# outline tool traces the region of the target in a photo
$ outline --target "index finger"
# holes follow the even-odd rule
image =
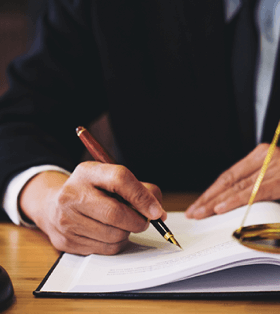
[[[89,177],[92,183],[96,186],[102,189],[119,195],[130,204],[135,209],[150,220],[155,220],[161,218],[165,218],[166,214],[157,198],[139,181],[137,179],[126,167],[120,165],[116,165],[93,162],[94,167],[91,167],[90,164],[86,166],[87,170],[87,177]]]
[[[267,147],[264,145],[259,146],[244,158],[235,164],[230,168],[221,174],[218,178],[198,199],[187,209],[186,214],[188,218],[193,218],[193,214],[196,209],[204,205],[216,197],[230,188],[237,182],[252,175],[255,172],[261,167],[263,160]]]

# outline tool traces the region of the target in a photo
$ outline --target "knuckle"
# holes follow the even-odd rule
[[[60,192],[59,193],[57,198],[57,202],[59,206],[63,206],[63,207],[68,205],[72,199],[75,199],[77,195],[77,191],[75,189],[68,185],[64,185]]]
[[[96,170],[101,168],[102,166],[103,165],[98,162],[92,161],[84,161],[77,165],[71,176],[73,178],[75,178],[75,180],[90,180],[91,178],[93,169],[95,169]]]
[[[137,233],[143,232],[144,231],[148,228],[149,224],[148,222],[140,217],[139,221],[134,227],[132,231],[132,232]]]
[[[117,165],[113,167],[111,175],[113,179],[113,182],[117,185],[119,185],[129,180],[132,174],[131,173],[125,166],[119,165]]]
[[[58,196],[57,203],[59,207],[63,206],[61,207],[67,206],[68,202],[69,204],[70,199],[70,195],[67,193],[61,192]]]
[[[127,239],[128,239],[130,233],[126,231],[119,229],[109,230],[107,237],[106,238],[108,243],[113,244],[115,244],[123,241]]]
[[[92,162],[93,161],[85,161],[80,163],[76,166],[75,171],[78,172],[83,172],[87,171],[90,166],[91,168]]]
[[[258,176],[252,176],[248,179],[247,183],[248,182],[246,189],[247,188],[251,186],[254,186],[256,182]]]
[[[60,251],[72,254],[87,255],[94,253],[92,247],[82,246],[84,245],[79,245],[72,239],[67,237],[61,236],[59,239],[57,238],[51,241],[51,242],[56,249]]]
[[[55,223],[57,230],[59,230],[60,233],[65,236],[71,235],[75,233],[75,227],[76,225],[74,220],[69,213],[70,211],[64,208],[61,208],[61,209],[57,211],[56,216]]]
[[[244,181],[246,180],[241,180],[243,181],[240,181],[235,184],[234,183],[233,190],[236,192],[243,191],[247,186],[246,182]]]
[[[84,173],[88,171],[86,170],[88,167],[88,162],[81,162],[81,163],[77,165],[73,172],[72,177],[75,176],[79,176],[79,175]]]
[[[101,254],[108,255],[115,255],[119,253],[124,250],[125,247],[127,243],[127,241],[125,241],[121,242],[112,244],[106,244],[106,245],[103,249],[103,253]]]
[[[122,219],[121,211],[118,205],[116,204],[110,204],[110,206],[106,206],[108,207],[104,209],[104,223],[110,225],[117,225]]]
[[[61,215],[58,220],[58,229],[62,234],[66,236],[67,235],[74,234],[74,228],[73,224],[70,223],[69,219],[65,215]]]
[[[219,181],[223,186],[227,188],[231,187],[234,181],[234,173],[233,175],[232,171],[228,171],[220,175],[219,180]]]
[[[145,189],[142,185],[142,187],[140,186],[139,188],[134,190],[134,193],[132,197],[132,203],[134,204],[138,204],[143,206],[146,205],[151,204],[149,203],[153,202],[153,201],[150,194],[147,189]]]

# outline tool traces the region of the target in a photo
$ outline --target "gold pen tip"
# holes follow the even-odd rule
[[[174,237],[175,236],[171,236],[170,239],[172,242],[174,244],[179,247],[179,248],[183,250],[183,249],[178,242]]]
[[[167,241],[171,242],[177,246],[182,249],[182,248],[176,239],[175,239],[173,234],[169,231],[164,235],[164,237]]]

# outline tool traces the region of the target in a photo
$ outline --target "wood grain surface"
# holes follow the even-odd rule
[[[189,313],[237,314],[250,313],[254,314],[263,313],[273,314],[280,313],[280,300],[179,300],[145,300],[71,299],[49,299],[35,298],[32,293],[40,283],[59,255],[59,252],[52,247],[48,239],[43,233],[38,230],[33,230],[16,226],[10,223],[0,223],[0,263],[8,272],[13,282],[15,293],[15,297],[13,305],[3,313],[29,314],[60,313],[93,313],[97,314],[116,313],[124,314],[129,313],[159,313],[164,314]],[[165,208],[169,211],[183,210],[196,199],[197,194],[165,194],[163,203]]]

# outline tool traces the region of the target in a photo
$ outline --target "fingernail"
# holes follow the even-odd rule
[[[223,202],[219,204],[214,207],[214,212],[218,214],[219,213],[221,213],[225,210],[226,206],[226,202]]]
[[[152,204],[154,205],[150,205],[149,208],[149,212],[151,216],[151,219],[155,219],[160,218],[158,217],[162,215],[162,210],[158,205]]]
[[[192,218],[194,210],[195,210],[195,206],[193,205],[191,205],[186,211],[186,215],[188,218]]]
[[[204,216],[206,211],[205,207],[203,206],[198,208],[194,211],[193,216],[196,218],[202,216]]]

